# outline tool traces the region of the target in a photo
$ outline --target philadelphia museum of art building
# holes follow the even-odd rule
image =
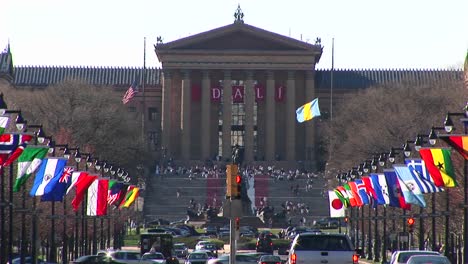
[[[12,66],[10,49],[0,54],[0,81],[6,81],[18,88],[28,87],[43,88],[68,78],[81,79],[93,85],[106,85],[123,94],[136,78],[140,77],[139,93],[128,104],[129,110],[145,114],[145,131],[148,141],[157,157],[183,161],[230,160],[233,146],[240,145],[244,150],[244,162],[265,161],[295,162],[308,161],[313,164],[318,151],[317,144],[316,121],[300,123],[296,121],[296,109],[315,98],[319,98],[320,111],[329,112],[331,93],[333,93],[333,104],[338,104],[347,95],[369,87],[411,79],[423,82],[432,78],[459,79],[460,71],[430,70],[336,70],[319,70],[315,68],[321,57],[323,48],[318,40],[313,44],[278,34],[244,23],[242,14],[237,12],[234,23],[167,43],[160,41],[154,45],[156,55],[161,63],[162,68],[144,68],[89,67]]]

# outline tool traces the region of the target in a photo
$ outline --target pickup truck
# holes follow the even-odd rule
[[[316,263],[339,264],[354,264],[358,263],[360,251],[359,250],[355,250],[348,236],[344,234],[312,233],[301,233],[296,236],[293,241],[289,250],[287,264],[311,264]]]

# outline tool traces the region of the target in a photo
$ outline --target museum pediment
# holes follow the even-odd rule
[[[262,29],[243,23],[233,23],[233,24],[211,30],[167,43],[159,43],[155,46],[156,52],[161,51],[171,52],[170,51],[209,50],[217,51],[222,50],[234,50],[271,51],[321,51],[320,45],[314,45]]]

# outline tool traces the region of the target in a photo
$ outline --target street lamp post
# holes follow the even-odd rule
[[[464,184],[463,189],[464,195],[463,214],[464,218],[463,225],[463,242],[464,246],[463,251],[463,263],[467,262],[468,258],[468,252],[466,244],[468,243],[468,161],[465,157],[464,162]],[[460,120],[463,124],[463,136],[466,136],[468,133],[468,101],[464,108],[464,113],[456,113],[448,112],[445,119],[444,123],[445,131],[450,135],[455,128],[453,121],[450,116],[461,116]],[[448,134],[443,136],[439,135],[439,137],[447,141]]]

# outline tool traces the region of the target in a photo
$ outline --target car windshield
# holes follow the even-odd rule
[[[183,249],[186,247],[183,245],[174,245],[174,248],[177,249]]]
[[[450,264],[450,261],[444,256],[430,255],[432,256],[423,255],[419,255],[417,256],[412,256],[408,261],[408,263],[415,264]]]
[[[419,251],[421,252],[416,251],[413,251],[409,252],[400,252],[397,262],[402,263],[406,263],[411,256],[420,255],[440,255],[440,254],[436,252],[424,251]]]
[[[281,258],[279,256],[269,255],[264,255],[266,256],[261,256],[260,261],[277,262],[281,262]]]
[[[352,250],[346,238],[342,236],[326,236],[319,235],[315,236],[303,236],[299,237],[296,245],[295,250],[312,250],[333,251],[348,251]]]
[[[142,257],[142,259],[164,259],[164,258],[163,254],[159,253],[152,253],[148,254],[144,254]]]
[[[207,259],[208,257],[209,256],[205,253],[193,253],[189,255],[188,259]]]

